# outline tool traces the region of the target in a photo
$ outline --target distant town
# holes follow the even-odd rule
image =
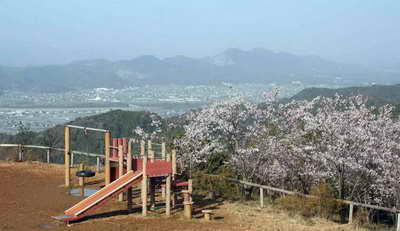
[[[103,88],[86,89],[70,91],[63,93],[40,93],[16,91],[4,91],[0,98],[0,132],[14,134],[17,132],[17,125],[21,122],[33,131],[40,131],[52,126],[70,121],[79,117],[83,117],[118,109],[134,111],[137,110],[145,110],[157,113],[164,117],[172,116],[184,113],[190,110],[212,102],[234,97],[243,97],[253,102],[262,102],[262,97],[263,93],[274,88],[279,88],[281,93],[280,97],[290,97],[305,88],[310,87],[322,87],[335,88],[341,86],[309,85],[305,85],[298,81],[294,81],[290,84],[285,85],[269,84],[233,84],[225,83],[218,85],[190,85],[186,86],[178,85],[150,85],[138,87],[129,87],[121,89]]]

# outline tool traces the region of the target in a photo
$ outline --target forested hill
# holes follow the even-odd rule
[[[332,97],[336,94],[347,96],[358,95],[358,94],[363,95],[368,97],[371,104],[379,105],[386,104],[400,104],[400,84],[395,85],[378,85],[362,87],[353,87],[333,89],[323,88],[308,88],[303,90],[294,96],[289,99],[294,100],[311,100],[318,96]]]
[[[111,131],[112,137],[132,137],[134,129],[139,126],[147,132],[151,132],[155,129],[151,124],[153,119],[160,120],[164,127],[165,122],[161,117],[154,113],[143,111],[129,111],[115,110],[109,112],[87,117],[83,117],[67,123],[68,124],[76,125],[86,127],[92,127],[96,128],[107,129]],[[35,133],[28,130],[30,129],[25,127],[16,135],[0,135],[0,143],[19,143],[32,144],[56,147],[63,147],[64,138],[64,125],[58,125],[44,131]],[[83,130],[71,129],[72,150],[86,151],[96,153],[103,153],[103,134],[89,131],[87,135],[84,134]],[[0,159],[5,159],[2,155],[2,150],[0,150]]]

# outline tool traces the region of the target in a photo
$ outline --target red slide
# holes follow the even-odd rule
[[[141,182],[142,178],[142,172],[137,172],[129,171],[116,180],[110,184],[102,188],[102,189],[83,200],[64,212],[65,215],[52,217],[58,220],[66,222],[78,220],[88,215],[96,209],[104,204],[108,201],[120,194],[126,191],[135,184]]]

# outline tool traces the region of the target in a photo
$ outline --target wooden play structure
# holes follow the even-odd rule
[[[172,149],[168,154],[165,143],[161,143],[161,155],[156,156],[153,146],[152,141],[147,141],[147,150],[145,141],[125,138],[111,138],[111,133],[107,130],[68,125],[65,128],[65,186],[70,187],[70,181],[71,167],[70,128],[89,130],[104,133],[104,170],[105,186],[97,192],[86,198],[72,207],[64,211],[64,215],[53,217],[66,223],[79,220],[93,213],[98,208],[117,196],[119,201],[126,199],[128,209],[132,209],[132,187],[140,183],[142,215],[147,216],[148,207],[154,208],[156,203],[155,196],[157,189],[161,190],[163,199],[165,199],[165,212],[167,216],[171,216],[171,207],[176,206],[176,194],[182,191],[184,198],[183,204],[186,217],[191,218],[192,210],[192,181],[178,181],[176,177],[176,151]],[[139,151],[137,153],[133,153],[135,145]]]

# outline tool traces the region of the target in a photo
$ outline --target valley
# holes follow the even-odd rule
[[[97,88],[77,90],[57,93],[41,93],[29,91],[18,91],[10,90],[4,91],[0,98],[0,118],[3,122],[0,125],[0,133],[8,133],[13,134],[17,133],[18,124],[21,122],[33,131],[40,131],[53,126],[71,121],[79,117],[84,117],[119,109],[129,111],[149,111],[157,113],[163,117],[167,117],[182,114],[192,109],[198,108],[211,102],[222,100],[233,97],[242,97],[250,101],[258,103],[263,101],[263,93],[270,90],[275,87],[279,88],[281,92],[281,97],[288,97],[292,96],[303,89],[309,87],[321,87],[336,88],[336,85],[307,85],[297,81],[286,85],[273,83],[267,84],[235,84],[225,83],[217,85],[158,85],[132,86],[124,88]]]

